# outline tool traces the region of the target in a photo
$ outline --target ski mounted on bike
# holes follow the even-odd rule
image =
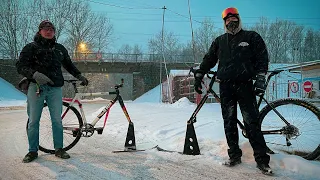
[[[276,138],[273,136],[281,136],[285,138],[285,144],[282,142],[265,141],[268,143],[267,150],[267,154],[274,154],[276,153],[269,148],[274,145],[278,148],[283,147],[289,150],[279,150],[291,154],[298,155],[308,160],[313,160],[320,157],[320,144],[315,143],[309,147],[302,147],[301,150],[290,142],[290,140],[294,140],[300,136],[306,135],[308,133],[303,133],[303,126],[297,126],[299,119],[294,116],[290,116],[290,113],[285,112],[279,113],[282,108],[294,106],[298,108],[301,112],[305,112],[308,117],[302,117],[307,119],[303,124],[311,119],[320,120],[320,110],[314,105],[304,100],[291,98],[280,99],[270,102],[265,99],[264,95],[259,95],[258,108],[261,104],[262,100],[267,104],[260,111],[260,117],[259,115],[260,124],[264,137],[268,139],[271,134],[271,138]],[[209,71],[207,74],[208,78],[211,79],[206,93],[194,111],[191,117],[187,122],[187,127],[183,152],[181,152],[163,149],[159,147],[157,149],[164,152],[176,152],[188,155],[199,155],[200,152],[193,123],[195,123],[197,114],[204,104],[208,97],[209,93],[213,95],[217,102],[220,102],[220,98],[212,89],[213,84],[215,81],[216,72]],[[284,70],[275,70],[273,71],[268,71],[269,73],[267,80],[267,84],[269,83],[271,78]],[[237,120],[238,126],[242,130],[242,134],[246,139],[247,136],[244,125],[238,118]],[[195,71],[192,67],[189,72],[193,72]],[[208,74],[214,75],[211,78]],[[284,139],[278,137],[275,139]],[[270,121],[272,125],[270,129]],[[276,122],[273,124],[272,120]],[[277,123],[281,123],[278,126]]]

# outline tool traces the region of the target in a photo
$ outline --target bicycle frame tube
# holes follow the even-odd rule
[[[87,96],[93,96],[110,95],[114,94],[117,96],[114,99],[109,102],[96,118],[92,121],[91,125],[95,126],[96,124],[106,112],[109,112],[109,110],[112,106],[117,100],[119,95],[119,92],[115,91],[117,92],[105,92],[89,93],[77,93],[78,97]],[[81,107],[81,114],[85,117],[83,109]],[[83,120],[85,124],[87,123],[86,119],[87,118],[83,118]],[[106,123],[107,115],[106,117],[105,121]]]
[[[190,118],[187,122],[187,124],[194,123],[196,122],[196,116],[208,98],[210,92],[213,96],[214,96],[216,100],[220,103],[220,99],[218,95],[212,90],[212,86],[213,86],[215,80],[216,74],[214,74],[212,78],[211,76],[211,80],[208,87],[207,86],[207,91],[206,93],[197,106]]]
[[[188,119],[187,124],[194,123],[196,122],[196,116],[206,101],[209,95],[208,91],[201,100],[199,104],[197,106],[189,120]]]
[[[98,92],[96,93],[76,93],[76,94],[73,99],[69,98],[63,98],[63,101],[68,102],[69,102],[69,106],[74,106],[74,103],[77,103],[79,107],[82,119],[84,124],[88,123],[87,122],[85,115],[85,114],[82,107],[81,98],[79,97],[88,96],[96,96],[107,95],[116,94],[117,96],[112,100],[109,103],[97,117],[93,120],[92,125],[94,126],[105,113],[108,112],[108,111],[117,100],[118,96],[118,93],[116,92]],[[67,108],[65,112],[63,112],[62,118],[64,117],[69,110],[69,108]],[[105,120],[106,122],[106,119]]]
[[[82,118],[84,123],[86,122],[86,120],[85,116],[83,112],[81,100],[79,94],[81,93],[76,93],[73,99],[71,98],[63,98],[64,103],[65,102],[69,102],[69,106],[74,106],[75,103],[77,103],[79,107],[81,115]],[[69,109],[68,107],[64,113],[63,111],[62,120],[63,118],[69,110]]]
[[[287,121],[285,119],[279,112],[280,111],[278,111],[270,105],[270,103],[263,97],[259,97],[262,99],[267,103],[267,105],[271,107],[272,109],[280,118],[286,125],[290,125],[291,124]]]
[[[119,95],[118,98],[119,103],[122,109],[122,110],[124,113],[129,123],[131,123],[131,120],[127,110],[124,104],[122,97]]]

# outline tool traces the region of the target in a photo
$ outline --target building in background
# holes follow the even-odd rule
[[[209,84],[211,79],[209,79],[206,75],[204,78],[205,85],[202,86],[203,90],[202,88],[203,94],[201,95],[197,94],[194,90],[194,79],[193,74],[189,74],[189,70],[171,70],[169,76],[169,81],[166,80],[162,85],[162,102],[176,103],[178,100],[184,97],[188,98],[190,102],[197,103],[199,102],[206,91],[206,88]],[[217,102],[213,95],[209,94],[207,101],[209,103]],[[219,96],[219,84],[215,83],[212,88]]]
[[[285,67],[283,69],[289,71],[287,72],[298,74],[299,78],[296,83],[292,83],[290,87],[294,89],[296,87],[298,87],[298,91],[301,95],[300,98],[305,98],[311,101],[320,101],[320,60],[316,60],[314,61],[306,62],[298,64]]]

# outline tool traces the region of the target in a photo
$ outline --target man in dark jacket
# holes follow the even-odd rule
[[[64,83],[61,67],[62,66],[71,74],[75,77],[80,80],[82,85],[88,85],[88,81],[73,64],[67,51],[64,46],[56,42],[54,25],[49,21],[45,20],[40,23],[39,29],[34,38],[34,42],[27,44],[22,50],[16,65],[18,73],[26,77],[30,83],[28,87],[27,98],[27,111],[29,119],[27,133],[29,145],[29,153],[24,157],[23,162],[27,163],[32,161],[38,157],[39,139],[39,123],[43,107],[45,100],[48,105],[50,113],[52,124],[53,138],[55,151],[55,156],[65,159],[71,158],[63,149],[63,129],[61,116],[62,106],[62,87]]]
[[[195,73],[195,91],[201,94],[201,83],[204,76],[208,71],[216,65],[219,59],[217,77],[220,81],[220,88],[221,106],[224,123],[225,134],[229,148],[228,150],[229,160],[224,164],[227,166],[234,166],[241,163],[242,152],[238,144],[239,138],[237,124],[237,103],[239,103],[240,109],[243,117],[247,135],[254,152],[255,161],[257,162],[257,166],[264,174],[272,174],[269,164],[270,158],[267,154],[267,147],[258,122],[258,109],[255,95],[263,95],[266,87],[265,76],[268,69],[268,62],[269,64],[268,54],[265,43],[259,34],[253,31],[246,31],[241,29],[241,20],[237,8],[228,8],[223,11],[222,16],[224,22],[226,33],[216,38],[209,49],[208,53],[204,57],[199,69]],[[253,83],[254,78],[256,80],[254,85]]]

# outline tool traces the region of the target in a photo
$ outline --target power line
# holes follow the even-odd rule
[[[138,36],[155,36],[155,34],[139,33],[129,33],[117,32],[117,34],[133,35]],[[302,39],[300,40],[306,39],[306,37],[302,37],[300,38],[283,38],[281,39],[292,40],[297,40]],[[190,37],[190,35],[185,35],[173,34],[173,36],[180,37]],[[273,36],[275,37],[271,36],[264,36],[264,38],[273,38],[278,37],[276,38],[280,38],[282,37]]]
[[[135,0],[134,3],[135,4],[139,4],[144,6],[147,7],[152,8],[150,9],[156,8],[158,8],[151,5],[145,3],[137,2],[139,0]],[[122,2],[125,1],[129,2],[127,3],[131,3],[134,1],[130,0],[122,0]]]
[[[146,33],[130,33],[117,31],[117,33],[122,34],[134,35],[147,36],[153,36],[156,34]],[[174,34],[173,36],[190,37],[190,35],[184,34]]]
[[[89,0],[86,0],[86,1],[98,4],[105,5],[109,6],[114,7],[125,9],[138,9],[136,10],[140,9],[138,10],[145,9],[150,9],[148,10],[155,9],[161,9],[163,8],[148,7],[128,7],[117,5],[106,3]]]

